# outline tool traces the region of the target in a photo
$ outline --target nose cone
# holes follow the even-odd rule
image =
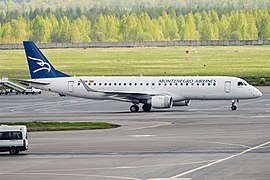
[[[255,98],[257,98],[262,96],[262,94],[258,89],[254,87],[254,91],[253,94]]]

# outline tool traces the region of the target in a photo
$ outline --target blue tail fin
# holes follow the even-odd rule
[[[26,55],[31,76],[32,79],[47,78],[67,77],[69,77],[69,75],[68,75],[57,70],[56,70],[39,49],[33,42],[29,41],[25,41],[23,42]]]

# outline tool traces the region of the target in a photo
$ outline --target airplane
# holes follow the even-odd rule
[[[130,109],[131,113],[140,111],[139,104],[143,104],[141,109],[146,112],[150,111],[153,108],[161,109],[166,108],[170,108],[173,106],[188,106],[191,100],[231,100],[232,102],[231,110],[237,110],[236,102],[243,99],[251,99],[261,97],[262,93],[256,88],[249,84],[244,80],[236,77],[216,76],[145,76],[147,77],[141,76],[136,77],[128,76],[91,76],[73,77],[55,69],[45,56],[33,42],[29,41],[24,41],[23,43],[29,68],[31,79],[20,80],[20,82],[44,90],[75,97],[99,100],[111,100],[122,101],[131,103]]]

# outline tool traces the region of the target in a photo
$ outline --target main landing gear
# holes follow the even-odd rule
[[[144,104],[142,107],[143,111],[148,112],[151,110],[151,105],[149,104]]]
[[[232,103],[231,110],[236,110],[237,109],[236,102],[239,102],[239,100],[232,100]]]
[[[130,111],[133,112],[138,112],[139,110],[139,106],[137,104],[133,104],[130,108]],[[145,112],[149,112],[151,109],[151,105],[149,104],[144,104],[142,107],[143,111]]]
[[[139,110],[139,106],[135,104],[131,106],[130,109],[131,112],[138,112]]]

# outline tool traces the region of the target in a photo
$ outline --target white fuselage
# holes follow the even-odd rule
[[[112,96],[108,96],[105,92],[126,93],[158,94],[168,95],[171,96],[174,102],[185,100],[233,100],[257,98],[262,95],[260,91],[243,80],[235,77],[215,76],[179,76],[145,77],[128,77],[111,76],[107,77],[71,77],[51,78],[37,79],[40,81],[49,82],[49,85],[43,85],[31,84],[38,88],[66,95],[84,98],[95,99],[106,99],[123,100]],[[91,89],[96,90],[93,92],[87,91],[81,82],[80,79],[84,81]]]

